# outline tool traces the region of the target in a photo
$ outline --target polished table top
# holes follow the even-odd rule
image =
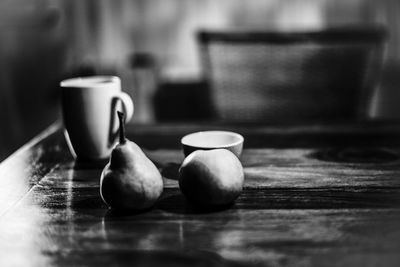
[[[0,164],[0,266],[252,266],[400,266],[400,124],[379,123],[342,124],[295,126],[204,125],[198,124],[128,125],[128,138],[138,143],[161,170],[165,184],[164,194],[152,210],[136,214],[114,214],[108,211],[99,194],[99,177],[105,162],[90,163],[75,162],[68,151],[60,124],[56,123],[35,138]],[[223,210],[197,210],[189,205],[179,191],[176,174],[184,156],[179,146],[180,137],[187,133],[207,129],[224,129],[237,131],[245,136],[245,149],[241,159],[245,173],[245,189],[235,204]]]

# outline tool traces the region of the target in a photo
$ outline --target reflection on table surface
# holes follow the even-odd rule
[[[400,134],[400,126],[395,124],[367,124],[353,125],[321,125],[288,127],[219,125],[159,125],[149,126],[133,125],[128,127],[128,137],[142,145],[146,154],[160,168],[165,184],[164,193],[154,208],[148,211],[134,214],[116,214],[108,210],[99,195],[99,176],[105,162],[78,162],[71,157],[59,125],[55,124],[37,138],[4,161],[0,166],[0,255],[0,265],[41,266],[48,265],[67,266],[76,265],[95,266],[99,265],[184,266],[196,264],[200,266],[290,266],[309,265],[397,266],[400,260],[399,249],[400,196],[399,191],[400,149],[395,137]],[[184,132],[217,127],[234,130],[245,135],[245,149],[241,159],[245,172],[245,189],[234,205],[220,210],[199,210],[188,204],[180,192],[177,183],[177,171],[184,157],[179,145],[179,138]],[[274,148],[272,140],[278,143]]]

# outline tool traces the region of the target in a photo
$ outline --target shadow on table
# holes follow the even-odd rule
[[[180,214],[203,214],[221,212],[229,209],[235,205],[232,203],[227,205],[211,206],[197,206],[193,205],[186,200],[183,194],[177,189],[169,189],[165,190],[163,195],[156,205],[155,208],[159,209],[173,213]]]
[[[161,167],[161,172],[162,176],[168,179],[174,180],[178,180],[179,178],[179,172],[180,164],[171,162],[172,163],[167,163],[165,166]]]
[[[346,148],[338,148],[322,149],[312,153],[308,155],[308,157],[316,159],[323,161],[345,163],[370,164],[383,164],[398,160],[399,156],[397,152],[383,147],[374,147],[362,148],[348,147]]]

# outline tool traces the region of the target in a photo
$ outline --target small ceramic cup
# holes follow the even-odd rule
[[[184,155],[187,156],[191,153],[196,150],[227,149],[233,153],[239,158],[242,152],[244,139],[242,135],[233,132],[227,131],[204,131],[200,132],[197,132],[186,135],[181,139],[181,143],[183,148]]]

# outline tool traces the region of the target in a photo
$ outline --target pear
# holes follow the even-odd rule
[[[225,149],[214,149],[209,151],[198,150],[193,152],[184,159],[179,171],[179,186],[181,191],[188,201],[199,206],[221,206],[231,204],[242,192],[244,180],[244,172],[240,161],[233,153]]]
[[[143,210],[152,207],[160,196],[163,190],[163,182],[161,174],[153,163],[143,152],[139,146],[125,137],[124,114],[118,111],[120,125],[119,134],[119,143],[112,151],[109,163],[105,167],[102,173],[100,181],[100,193],[103,200],[111,209],[120,210]]]

